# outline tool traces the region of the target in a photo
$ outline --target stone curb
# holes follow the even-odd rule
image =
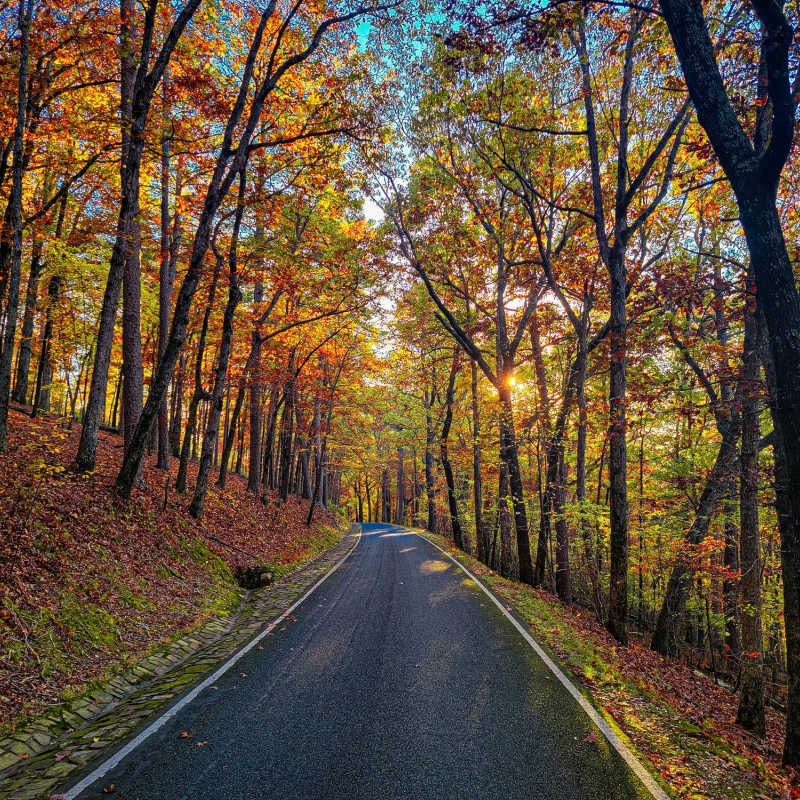
[[[351,525],[350,531],[334,546],[269,587],[257,590],[246,596],[236,615],[226,620],[210,620],[160,652],[149,656],[111,680],[100,689],[38,719],[27,728],[0,742],[0,800],[46,800],[52,791],[130,738],[148,719],[169,706],[217,666],[231,656],[297,600],[339,561],[352,547],[360,532],[360,525]]]

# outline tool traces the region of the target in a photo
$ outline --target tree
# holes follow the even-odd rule
[[[121,120],[120,203],[114,244],[100,318],[89,399],[76,458],[76,466],[83,471],[91,471],[95,464],[98,431],[105,405],[106,389],[116,313],[124,274],[127,267],[129,288],[134,294],[128,304],[128,352],[130,412],[137,416],[141,392],[139,356],[141,345],[136,342],[138,325],[137,278],[135,243],[135,222],[139,209],[139,182],[145,130],[153,98],[179,40],[200,4],[200,0],[188,0],[177,14],[154,58],[152,52],[157,19],[158,0],[148,0],[143,21],[138,60],[134,60],[133,3],[123,0],[120,34],[122,67],[120,98]],[[131,447],[135,424],[132,420],[126,439],[126,450]]]
[[[282,50],[289,25],[300,10],[300,4],[295,5],[275,31],[270,45],[265,43],[264,38],[268,23],[274,24],[273,16],[276,12],[276,1],[272,1],[260,16],[245,63],[236,100],[230,112],[212,176],[206,192],[202,214],[195,233],[188,271],[177,296],[168,342],[151,385],[151,390],[133,436],[117,480],[117,490],[122,499],[129,499],[157,410],[165,396],[180,349],[185,339],[189,314],[202,263],[209,245],[213,220],[236,175],[254,149],[264,147],[265,143],[252,142],[265,102],[288,72],[306,60],[317,50],[329,28],[376,10],[372,7],[357,6],[354,10],[329,17],[316,24],[310,37],[293,52],[284,56]],[[255,75],[256,62],[263,46],[269,53],[265,75]],[[252,90],[253,98],[246,113],[249,95]]]
[[[781,175],[790,153],[793,140],[800,72],[791,84],[790,55],[796,47],[791,25],[780,5],[762,0],[753,0],[748,11],[760,27],[758,102],[752,142],[746,133],[724,84],[703,7],[685,0],[661,0],[660,4],[699,120],[703,127],[735,195],[750,256],[750,268],[765,321],[776,375],[776,393],[773,399],[773,422],[784,450],[780,459],[785,461],[792,515],[781,530],[788,670],[790,674],[786,737],[783,756],[784,764],[800,765],[800,449],[786,444],[800,439],[800,298],[775,202]]]

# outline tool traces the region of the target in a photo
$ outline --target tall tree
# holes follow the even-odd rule
[[[699,120],[735,194],[750,257],[750,268],[757,291],[758,303],[765,320],[776,377],[776,389],[771,408],[774,425],[783,450],[779,458],[785,463],[792,522],[781,527],[781,545],[789,686],[786,736],[783,755],[784,764],[800,766],[800,449],[787,443],[800,441],[800,299],[776,204],[781,174],[789,156],[794,136],[800,71],[796,71],[793,84],[789,60],[797,47],[792,29],[781,4],[767,0],[752,0],[744,12],[760,30],[757,112],[752,139],[748,136],[722,77],[705,9],[689,0],[659,0]]]

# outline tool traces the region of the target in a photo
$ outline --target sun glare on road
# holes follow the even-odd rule
[[[440,560],[425,560],[420,566],[420,571],[425,574],[429,574],[443,572],[449,569],[449,565],[445,562]]]

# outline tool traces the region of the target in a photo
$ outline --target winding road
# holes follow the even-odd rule
[[[336,800],[488,798],[503,800],[623,800],[652,797],[619,753],[609,744],[571,694],[479,586],[426,540],[404,529],[386,525],[365,525],[361,541],[346,561],[285,622],[218,680],[78,797],[104,798],[103,788],[113,783],[117,800],[263,800],[267,798]]]

